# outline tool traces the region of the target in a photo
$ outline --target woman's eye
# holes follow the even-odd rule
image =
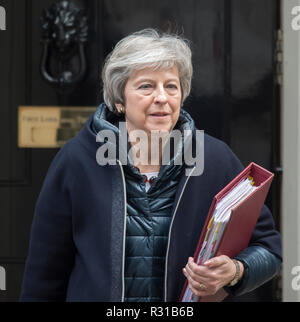
[[[141,89],[148,89],[152,88],[152,85],[150,84],[143,84],[138,88]]]
[[[177,85],[175,84],[168,84],[167,87],[168,89],[175,90],[177,89]]]

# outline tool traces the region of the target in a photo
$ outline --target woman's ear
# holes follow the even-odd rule
[[[124,114],[125,113],[125,109],[123,105],[124,104],[119,103],[115,103],[115,106],[117,110],[120,114]]]

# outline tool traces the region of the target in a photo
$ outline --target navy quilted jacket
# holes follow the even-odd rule
[[[68,142],[57,154],[50,167],[37,202],[32,226],[28,257],[26,263],[21,296],[21,301],[126,301],[125,289],[126,255],[127,194],[124,167],[120,164],[99,166],[95,156],[100,145],[92,128],[93,115],[78,136]],[[171,213],[171,220],[168,233],[162,288],[164,301],[178,301],[185,279],[182,270],[189,256],[193,256],[197,242],[213,197],[243,169],[240,162],[226,144],[205,134],[204,151],[204,173],[200,176],[180,176],[177,186]],[[274,223],[270,211],[264,206],[262,210],[249,245],[238,257],[244,263],[245,271],[242,281],[228,290],[234,295],[241,295],[259,286],[274,276],[278,271],[281,261],[281,241],[279,233],[274,229]]]
[[[141,175],[137,173],[133,176],[127,174],[129,166],[125,172],[127,199],[126,235],[125,256],[125,301],[136,302],[134,301],[153,302],[158,302],[163,300],[163,291],[165,260],[168,238],[169,229],[172,217],[172,210],[179,178],[181,173],[181,166],[173,166],[170,172],[166,170],[165,175],[160,178],[155,180],[147,193],[145,190],[145,184]]]

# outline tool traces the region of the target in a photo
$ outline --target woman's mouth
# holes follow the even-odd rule
[[[166,117],[170,115],[169,113],[161,112],[156,112],[158,113],[154,113],[150,114],[150,116],[155,117],[162,118]]]

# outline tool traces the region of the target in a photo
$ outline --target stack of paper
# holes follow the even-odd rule
[[[254,184],[253,177],[248,177],[240,182],[226,195],[218,202],[211,218],[208,225],[203,243],[196,262],[199,264],[205,263],[208,259],[213,258],[215,254],[223,235],[226,225],[230,218],[232,208],[233,208],[239,204],[244,200],[257,188]],[[193,295],[189,287],[187,287],[183,299],[184,302],[188,301],[198,301],[198,297],[194,296]]]

